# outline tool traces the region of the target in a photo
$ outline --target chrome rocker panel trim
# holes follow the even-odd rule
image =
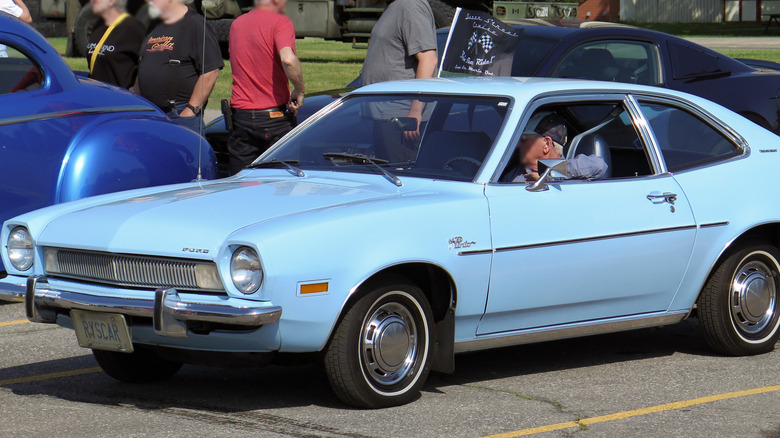
[[[683,320],[689,315],[689,311],[666,313],[656,316],[639,315],[632,317],[621,317],[611,321],[592,321],[509,332],[484,335],[480,335],[477,339],[459,342],[455,342],[455,353],[458,353],[548,341],[625,331],[674,324]]]
[[[50,288],[45,276],[34,276],[27,279],[25,295],[25,308],[28,319],[33,322],[48,323],[55,323],[57,315],[56,309],[75,309],[99,312],[111,312],[132,316],[152,318],[155,333],[161,336],[183,338],[187,336],[186,321],[197,321],[244,326],[249,330],[279,321],[283,309],[279,306],[263,306],[251,307],[234,305],[230,303],[224,304],[206,303],[183,300],[175,289],[157,289],[154,300],[117,297],[98,296],[76,292],[56,290]]]

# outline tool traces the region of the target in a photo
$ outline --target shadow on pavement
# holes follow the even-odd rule
[[[269,366],[264,368],[223,369],[185,365],[172,379],[150,384],[127,384],[116,381],[101,372],[34,382],[9,385],[16,395],[44,395],[76,402],[154,411],[219,423],[279,428],[280,434],[295,430],[298,434],[322,426],[265,413],[261,410],[311,406],[323,408],[347,409],[331,391],[323,368],[316,365]],[[456,372],[450,376],[432,375],[424,389],[433,393],[446,386],[517,376],[667,356],[677,353],[696,355],[712,355],[701,335],[696,319],[672,326],[558,341],[463,354],[456,357]],[[98,366],[91,355],[86,355],[0,370],[1,379],[5,379]],[[320,432],[341,433],[335,430],[318,430]]]

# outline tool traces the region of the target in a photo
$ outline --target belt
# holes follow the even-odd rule
[[[253,116],[272,112],[277,111],[285,112],[287,108],[286,105],[282,105],[266,109],[250,109],[232,108],[234,113],[243,113],[250,114]]]
[[[162,106],[160,107],[163,112],[168,113],[172,111],[176,106],[181,105],[185,105],[189,102],[177,102],[172,105]]]

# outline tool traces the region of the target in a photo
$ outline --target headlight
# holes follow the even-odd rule
[[[33,241],[28,231],[23,227],[16,227],[11,232],[8,238],[7,245],[8,256],[12,265],[17,269],[21,271],[25,271],[31,268],[34,262],[34,248]]]
[[[258,254],[252,248],[246,247],[241,247],[233,253],[231,260],[231,273],[232,281],[239,291],[245,294],[251,294],[257,291],[263,282],[264,275]]]

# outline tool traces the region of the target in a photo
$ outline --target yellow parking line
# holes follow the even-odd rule
[[[6,380],[0,380],[0,387],[22,383],[26,383],[73,376],[101,372],[101,368],[97,367],[92,368],[88,368],[38,375]]]
[[[565,429],[585,426],[593,424],[617,420],[654,413],[675,410],[697,405],[729,399],[749,396],[777,391],[780,391],[780,385],[776,385],[726,393],[659,405],[646,408],[616,413],[602,416],[587,418],[576,421],[572,421],[552,424],[488,436],[482,438],[512,438]]]
[[[25,319],[26,320],[19,320],[3,322],[0,322],[0,327],[14,325],[26,323],[27,323],[30,321]]]

